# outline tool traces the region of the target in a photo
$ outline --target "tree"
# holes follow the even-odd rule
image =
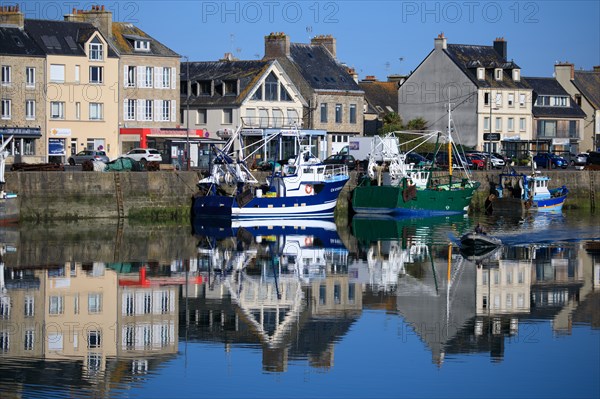
[[[427,126],[427,121],[421,117],[419,117],[409,121],[406,126],[406,130],[426,130]]]

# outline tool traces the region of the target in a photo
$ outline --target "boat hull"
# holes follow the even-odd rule
[[[408,199],[404,193],[405,189],[399,186],[360,186],[355,188],[352,194],[352,203],[353,211],[359,214],[367,213],[372,214],[413,215],[446,215],[464,213],[468,210],[474,192],[478,187],[478,183],[472,186],[458,189],[446,190],[422,189],[415,190],[415,197]]]
[[[0,225],[5,225],[18,224],[20,217],[20,209],[19,198],[15,196],[15,197],[4,198],[0,198]]]
[[[197,195],[193,198],[192,213],[195,217],[255,218],[295,218],[318,217],[333,217],[339,195],[348,179],[341,179],[336,181],[325,183],[321,190],[313,195],[301,196],[282,196],[278,197],[256,196],[256,191],[249,200],[242,205],[237,197],[225,195]]]

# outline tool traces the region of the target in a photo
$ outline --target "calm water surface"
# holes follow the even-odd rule
[[[24,225],[0,230],[2,262],[0,266],[0,397],[234,397],[238,398],[291,397],[379,397],[600,397],[600,216],[567,212],[526,218],[452,217],[401,220],[356,218],[348,222],[253,222],[246,224],[195,221],[192,226],[141,226],[128,223],[88,222],[48,225]],[[488,253],[467,253],[459,249],[458,238],[478,223],[506,245]]]

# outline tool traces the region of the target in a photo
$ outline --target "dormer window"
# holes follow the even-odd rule
[[[102,43],[96,35],[91,41],[89,45],[89,59],[95,61],[102,61],[103,59],[103,45]]]
[[[485,80],[485,69],[483,68],[477,68],[477,79],[480,80]]]
[[[237,80],[224,80],[223,84],[224,90],[224,95],[237,95]]]
[[[503,70],[500,68],[496,68],[494,72],[495,74],[495,80],[499,81],[503,79]]]
[[[211,95],[212,93],[212,85],[210,80],[202,80],[196,82],[192,84],[191,89],[192,87],[192,95],[194,96]]]
[[[134,44],[135,51],[139,51],[148,52],[150,51],[150,41],[148,40],[136,40],[135,39]]]
[[[520,69],[513,69],[512,73],[512,77],[513,81],[517,82],[520,81]]]

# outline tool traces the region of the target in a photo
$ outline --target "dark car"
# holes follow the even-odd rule
[[[411,152],[407,154],[406,153],[405,163],[408,164],[413,164],[416,166],[421,167],[431,165],[431,161],[426,158],[418,153]]]
[[[324,164],[330,164],[347,165],[349,170],[354,170],[356,163],[354,156],[347,154],[339,154],[339,153],[330,156],[323,161]]]
[[[569,163],[563,158],[555,154],[545,152],[547,153],[539,153],[533,157],[533,161],[535,162],[538,167],[547,168],[556,168],[560,167],[561,168],[566,169]]]
[[[109,159],[105,152],[106,151],[84,150],[76,154],[69,157],[68,162],[71,165],[82,164],[86,161],[100,161],[105,163],[109,163]]]

